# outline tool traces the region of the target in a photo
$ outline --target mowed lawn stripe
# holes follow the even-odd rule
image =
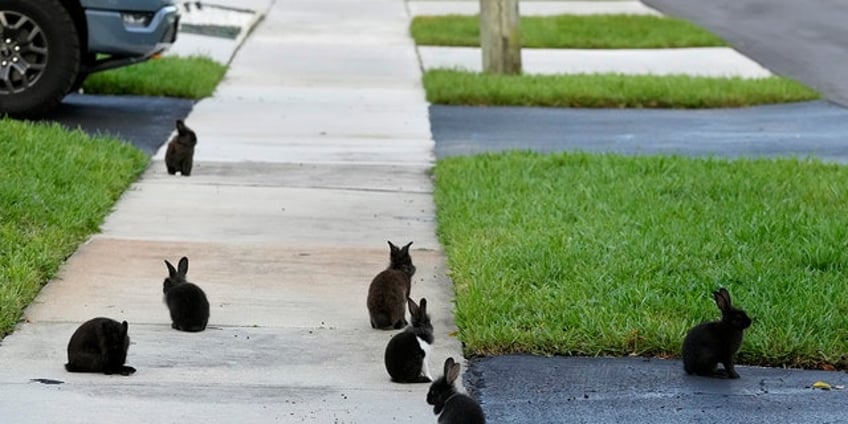
[[[456,292],[456,318],[467,355],[523,354],[679,356],[684,333],[696,323],[720,318],[710,292],[726,286],[737,304],[754,318],[738,357],[743,364],[813,367],[829,364],[845,369],[848,339],[848,213],[848,167],[811,160],[781,159],[748,159],[732,160],[570,153],[545,155],[523,152],[441,159],[434,170],[439,237],[446,251]]]
[[[520,17],[520,26],[522,46],[529,48],[628,49],[690,47],[712,47],[727,46],[726,42],[710,32],[682,19],[647,15],[560,15],[545,17]],[[479,16],[444,15],[444,16],[416,16],[411,23],[410,32],[416,43],[420,45],[480,47]]]
[[[456,70],[437,69],[426,72],[423,79],[428,101],[435,104],[481,106],[533,106],[589,108],[665,108],[688,109],[737,107],[814,100],[822,97],[819,93],[793,80],[781,77],[751,78],[732,77],[724,78],[695,77],[682,75],[660,76],[648,75],[596,74],[555,75],[497,75]]]

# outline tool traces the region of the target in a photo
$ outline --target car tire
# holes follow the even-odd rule
[[[77,79],[80,66],[80,45],[77,30],[70,15],[58,0],[0,0],[0,86],[0,114],[7,114],[14,117],[31,117],[43,114],[58,105]]]

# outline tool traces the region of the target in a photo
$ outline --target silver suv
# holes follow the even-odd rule
[[[77,89],[91,73],[141,62],[167,49],[176,39],[179,16],[174,0],[0,0],[0,107],[0,115],[27,117],[42,114],[56,106],[66,94]]]

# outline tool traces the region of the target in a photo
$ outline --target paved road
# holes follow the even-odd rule
[[[687,376],[678,360],[619,358],[615,359],[560,357],[548,358],[522,355],[486,358],[474,361],[466,376],[475,390],[471,393],[481,400],[489,422],[498,424],[611,423],[741,423],[848,423],[848,398],[843,391],[822,391],[809,388],[814,382],[821,380],[837,385],[848,384],[848,375],[841,372],[806,371],[752,367],[736,367],[742,378],[735,381]]]
[[[192,109],[194,102],[190,100],[160,97],[84,95],[73,94],[66,97],[62,104],[54,111],[42,119],[46,121],[54,121],[70,128],[79,128],[92,135],[109,134],[130,142],[149,155],[153,155],[174,129],[174,120],[185,118]]]
[[[740,51],[776,73],[788,76],[804,82],[823,92],[832,101],[848,106],[848,79],[844,78],[848,65],[848,1],[837,0],[643,0],[647,4],[667,14],[688,19],[715,32]]]
[[[697,110],[661,110],[639,109],[604,110],[595,109],[511,108],[484,108],[434,105],[430,107],[430,116],[437,157],[474,154],[492,151],[527,149],[542,152],[570,150],[632,154],[663,154],[708,155],[727,157],[752,156],[802,156],[813,155],[829,161],[848,163],[848,144],[844,141],[848,130],[848,110],[827,102],[821,101],[789,105],[774,105],[741,109]]]

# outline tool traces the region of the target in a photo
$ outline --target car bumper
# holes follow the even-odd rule
[[[90,53],[124,56],[133,56],[148,57],[166,50],[176,41],[179,19],[178,8],[174,6],[166,6],[151,14],[149,21],[142,24],[129,25],[124,22],[124,18],[122,12],[99,10],[85,10],[88,25],[88,45]]]

